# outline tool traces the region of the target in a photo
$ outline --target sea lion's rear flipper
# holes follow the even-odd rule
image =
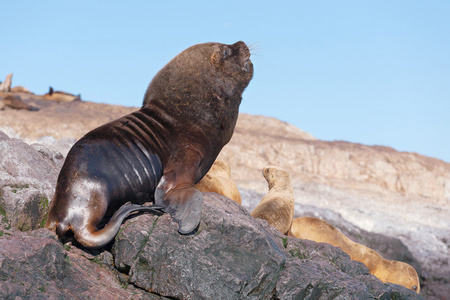
[[[130,202],[126,202],[128,203],[123,204],[113,215],[108,223],[109,224],[112,222],[118,222],[121,224],[123,220],[126,216],[132,212],[138,211],[143,212],[149,212],[158,215],[162,215],[164,207],[162,206],[155,205],[147,206],[137,204],[133,204]]]
[[[137,211],[143,211],[148,212],[159,215],[163,214],[161,210],[163,207],[157,205],[147,206],[140,205],[136,204],[131,204],[131,202],[128,202],[123,205],[117,210],[103,229],[99,230],[94,226],[90,224],[83,228],[77,228],[77,226],[73,226],[72,229],[74,231],[75,237],[78,242],[84,246],[89,247],[96,248],[101,247],[105,245],[111,241],[116,235],[119,230],[122,223],[125,218],[131,213]]]

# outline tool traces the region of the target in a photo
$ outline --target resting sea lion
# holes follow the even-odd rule
[[[160,70],[151,82],[146,92],[143,105],[141,109],[91,131],[78,141],[69,152],[58,178],[55,195],[51,203],[46,227],[56,231],[60,237],[71,228],[76,240],[86,247],[100,247],[113,239],[126,215],[133,211],[153,209],[139,204],[154,199],[156,207],[168,212],[179,225],[179,233],[188,234],[196,229],[200,221],[203,196],[194,186],[206,174],[224,145],[231,139],[237,119],[243,92],[253,76],[253,68],[248,47],[242,41],[231,45],[209,43],[194,45],[179,54]],[[96,227],[105,215],[115,212],[106,227],[98,231]],[[128,200],[136,204],[125,204]]]
[[[21,86],[15,86],[10,89],[10,92],[17,93],[21,93],[34,94],[25,87]]]
[[[241,197],[239,191],[237,187],[231,179],[230,165],[224,161],[220,160],[216,160],[206,175],[202,179],[195,187],[201,192],[215,192],[219,194],[223,195],[233,200],[239,204],[241,204]]]
[[[282,233],[286,234],[291,226],[294,214],[294,208],[295,204],[294,200],[293,189],[289,173],[285,170],[281,168],[273,166],[263,168],[263,174],[268,183],[269,191],[263,198],[256,208],[252,211],[251,215],[256,218],[260,218],[266,220],[270,225],[274,227]]]
[[[81,96],[79,95],[75,95],[68,93],[60,91],[54,91],[52,87],[49,87],[49,91],[48,93],[43,95],[44,100],[54,101],[58,103],[64,102],[81,101]]]
[[[38,108],[30,105],[26,103],[22,100],[20,96],[11,94],[9,94],[3,97],[0,97],[0,106],[0,110],[7,106],[14,109],[24,109],[32,111],[37,111],[40,109]]]
[[[419,293],[420,291],[420,285],[418,275],[415,269],[411,266],[403,262],[385,259],[375,251],[363,245],[354,242],[347,237],[334,227],[323,220],[311,217],[303,217],[294,219],[289,235],[298,238],[311,240],[317,242],[327,243],[340,248],[354,260],[361,262],[369,268],[371,274],[375,275],[379,279],[384,282],[388,282],[404,286]]]
[[[12,79],[13,74],[8,74],[5,79],[5,81],[0,83],[0,92],[9,92],[11,88],[11,84],[12,82],[11,77]]]

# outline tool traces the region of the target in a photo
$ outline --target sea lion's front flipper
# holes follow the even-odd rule
[[[174,220],[179,224],[179,233],[184,234],[192,233],[198,226],[200,222],[203,198],[202,193],[193,187],[187,187],[173,190],[165,196],[163,202],[165,206],[164,211],[170,214]],[[155,196],[157,199],[156,193],[160,192],[162,191],[157,189]]]
[[[198,226],[200,222],[203,198],[203,194],[194,187],[193,179],[191,180],[187,180],[188,176],[183,176],[179,174],[175,174],[171,172],[162,177],[155,191],[155,205],[160,206],[164,206],[164,211],[170,214],[174,220],[179,224],[179,233],[184,234],[192,233]],[[191,183],[186,183],[186,181],[191,181]]]

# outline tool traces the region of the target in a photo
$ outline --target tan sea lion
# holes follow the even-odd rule
[[[49,91],[48,93],[43,95],[44,100],[54,101],[60,103],[64,102],[81,101],[81,99],[80,95],[75,95],[68,93],[60,91],[54,91],[52,87],[49,87]]]
[[[0,106],[0,110],[4,109],[5,106],[15,109],[24,109],[32,111],[37,111],[40,109],[38,108],[30,105],[26,103],[22,100],[20,96],[8,93],[4,93],[7,95],[2,95],[0,98]]]
[[[112,240],[118,231],[123,220],[131,211],[155,211],[160,208],[170,214],[178,224],[180,234],[192,233],[200,223],[203,195],[194,187],[208,171],[223,147],[231,139],[237,119],[243,92],[253,76],[253,68],[248,47],[241,41],[231,45],[212,43],[194,45],[180,53],[158,72],[151,82],[146,92],[143,105],[141,109],[91,131],[78,141],[69,152],[58,178],[55,194],[50,206],[46,227],[55,231],[62,238],[70,228],[78,242],[87,247],[100,247]],[[114,214],[105,227],[99,230],[97,226],[104,216]],[[156,206],[151,208],[140,205],[153,200]]]
[[[404,286],[419,293],[420,291],[420,284],[418,275],[415,269],[411,266],[403,262],[385,259],[377,252],[365,246],[352,241],[333,226],[322,220],[312,217],[303,217],[294,219],[289,235],[298,238],[311,240],[316,242],[327,243],[340,248],[354,260],[361,262],[369,268],[371,274],[375,275],[379,279],[384,282],[388,282]]]
[[[263,168],[263,174],[268,183],[269,191],[266,195],[251,213],[252,217],[263,219],[282,233],[286,234],[291,226],[294,214],[294,208],[295,204],[294,200],[293,189],[289,173],[285,170],[279,167],[273,166]]]
[[[16,86],[11,88],[10,92],[17,93],[23,93],[34,94],[25,87],[21,86]]]
[[[220,160],[216,160],[206,175],[202,179],[195,187],[201,192],[214,192],[225,196],[233,200],[239,204],[241,204],[241,197],[238,189],[234,182],[231,179],[231,175],[230,166],[227,162]]]
[[[13,74],[8,74],[5,79],[5,81],[0,83],[0,92],[9,92],[11,88],[12,79]]]

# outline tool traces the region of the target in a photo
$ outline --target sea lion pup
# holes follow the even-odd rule
[[[239,204],[241,204],[241,197],[238,189],[234,182],[231,179],[231,175],[230,166],[227,162],[220,160],[216,160],[206,175],[202,179],[195,187],[201,192],[214,192],[225,196],[233,200]]]
[[[340,248],[354,260],[361,262],[369,268],[371,274],[375,275],[379,279],[384,282],[388,282],[404,286],[419,293],[420,289],[419,277],[415,269],[411,266],[403,262],[385,259],[377,252],[365,246],[352,241],[333,226],[320,219],[312,217],[302,217],[294,219],[288,235],[298,238],[311,240],[316,242],[327,243]]]
[[[286,234],[290,228],[293,220],[295,203],[294,200],[293,189],[289,173],[285,170],[279,167],[273,166],[268,166],[263,169],[263,174],[268,183],[269,191],[266,195],[251,213],[252,217],[263,219],[282,233]]]
[[[8,74],[5,79],[5,81],[0,83],[0,92],[10,92],[12,80],[11,79],[13,75],[14,74]]]
[[[48,93],[43,95],[44,100],[54,101],[58,103],[67,102],[77,101],[81,101],[81,96],[79,95],[75,95],[68,93],[60,91],[54,91],[52,87],[49,87],[49,91]]]
[[[192,233],[200,223],[203,196],[194,186],[206,174],[224,145],[231,139],[237,119],[243,92],[253,76],[253,68],[248,47],[242,41],[231,45],[208,43],[195,45],[181,52],[157,73],[146,91],[143,108],[100,127],[88,133],[75,144],[69,152],[59,175],[54,197],[51,203],[46,227],[55,231],[60,238],[70,229],[79,243],[87,247],[102,247],[114,238],[123,220],[130,212],[155,209],[140,205],[144,202],[154,200],[157,209],[162,207],[179,225],[178,231],[183,234]],[[113,217],[102,230],[98,230],[97,226],[104,216],[113,213]],[[135,204],[125,204],[128,200]]]

